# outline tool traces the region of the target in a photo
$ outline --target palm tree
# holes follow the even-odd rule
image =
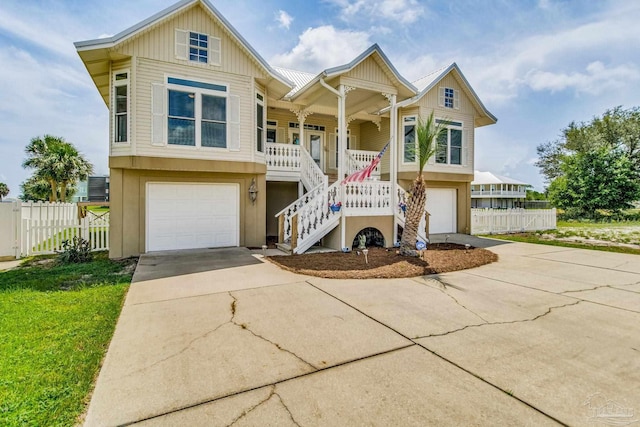
[[[44,180],[49,184],[50,188],[49,200],[53,202],[59,199],[66,202],[67,187],[72,186],[79,180],[87,179],[88,175],[92,172],[93,167],[77,150],[72,144],[67,142],[62,138],[46,135],[42,138],[37,137],[32,139],[25,149],[28,157],[23,163],[24,167],[35,169],[34,177]]]
[[[2,201],[2,198],[7,196],[8,195],[10,191],[8,187],[5,183],[1,182],[0,183],[0,201]]]
[[[426,193],[426,186],[423,177],[423,170],[429,158],[434,155],[436,148],[436,141],[445,130],[444,123],[435,121],[433,111],[425,120],[419,119],[416,128],[416,152],[419,168],[415,179],[412,184],[406,204],[405,226],[402,235],[400,246],[400,250],[403,255],[415,256],[416,252],[415,246],[416,242],[419,224],[423,215],[425,215]]]

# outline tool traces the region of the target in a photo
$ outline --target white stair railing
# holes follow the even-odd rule
[[[312,189],[283,209],[275,215],[279,220],[279,242],[290,242],[294,230],[293,219],[294,217],[301,209],[315,198],[324,192],[327,188],[325,184],[320,184]]]
[[[391,182],[367,181],[362,182],[349,182],[344,185],[343,207],[346,211],[345,214],[356,216],[359,215],[389,215],[393,214],[392,201],[392,195],[393,187]]]
[[[335,211],[329,206],[341,203],[341,194],[340,183],[336,182],[318,194],[301,208],[292,219],[292,224],[295,228],[292,235],[291,245],[293,252],[297,254],[303,253],[330,231],[338,225],[341,215],[339,210]]]
[[[395,219],[398,225],[405,228],[406,213],[402,206],[406,206],[408,196],[404,189],[398,186],[397,190],[397,194],[398,206],[396,206],[394,210],[395,214]],[[428,238],[425,232],[426,224],[426,215],[428,215],[428,211],[425,210],[425,215],[422,215],[418,228],[418,239],[426,242]]]
[[[301,163],[300,167],[301,179],[307,189],[312,189],[324,183],[325,187],[328,183],[328,177],[323,172],[308,152],[304,147],[300,147],[300,152],[301,154],[300,159]]]

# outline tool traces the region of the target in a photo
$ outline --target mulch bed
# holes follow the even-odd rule
[[[369,248],[367,264],[361,251],[355,250],[349,253],[338,252],[266,257],[270,261],[284,269],[296,273],[318,277],[338,279],[401,278],[412,277],[455,271],[476,267],[497,261],[498,255],[485,249],[472,247],[467,250],[463,245],[448,243],[436,243],[430,245],[421,258],[400,256],[395,248]]]

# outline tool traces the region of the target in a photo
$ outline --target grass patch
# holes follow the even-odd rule
[[[557,221],[557,225],[558,229],[567,228],[586,228],[590,229],[611,228],[640,227],[640,221],[629,221],[607,222],[579,221],[568,221]]]
[[[636,249],[623,246],[614,246],[598,245],[550,239],[543,238],[534,233],[521,233],[517,234],[493,235],[483,236],[485,237],[503,240],[527,243],[541,244],[545,245],[584,249],[595,250],[618,253],[640,255],[640,249]]]
[[[0,273],[0,381],[0,426],[31,425],[68,426],[77,423],[78,417],[84,410],[102,359],[108,347],[135,265],[135,259],[117,262],[109,260],[106,253],[98,253],[93,261],[85,264],[59,265],[53,257],[39,257],[26,261],[18,268]]]

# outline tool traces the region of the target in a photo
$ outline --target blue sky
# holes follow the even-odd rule
[[[543,190],[545,184],[534,165],[537,145],[558,138],[560,131],[572,121],[586,121],[619,104],[627,108],[640,104],[640,1],[561,1],[557,0],[503,1],[460,0],[452,1],[394,0],[210,0],[213,4],[270,64],[313,72],[348,62],[372,44],[378,43],[400,72],[412,81],[455,60],[488,109],[499,118],[496,125],[476,129],[476,168],[516,178]],[[108,173],[108,113],[75,50],[72,42],[115,34],[173,4],[174,0],[28,0],[3,0],[0,4],[0,182],[8,183],[11,198],[19,196],[19,184],[31,174],[22,168],[24,148],[32,137],[53,134],[74,143],[94,165],[96,174]]]

